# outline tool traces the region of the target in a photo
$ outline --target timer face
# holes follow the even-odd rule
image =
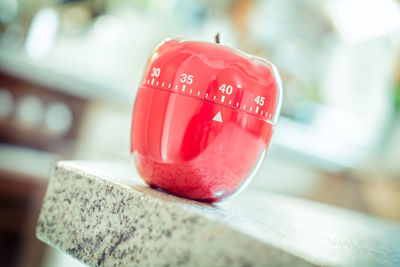
[[[136,166],[143,179],[149,184],[179,196],[203,201],[214,202],[232,195],[247,184],[258,168],[268,146],[279,114],[281,94],[279,76],[273,65],[263,59],[249,56],[231,48],[217,44],[176,40],[168,40],[158,46],[151,56],[145,70],[136,98],[133,113],[131,137],[131,152]]]

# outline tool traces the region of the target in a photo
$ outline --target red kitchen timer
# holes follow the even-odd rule
[[[209,202],[215,202],[231,196],[244,188],[255,174],[261,164],[279,116],[282,93],[278,71],[272,64],[261,58],[249,55],[221,44],[170,39],[162,42],[152,53],[147,64],[136,98],[133,113],[131,135],[131,153],[138,171],[146,183],[182,197]]]

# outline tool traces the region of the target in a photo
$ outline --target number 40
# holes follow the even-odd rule
[[[228,95],[232,94],[233,90],[233,87],[230,85],[222,84],[219,88],[220,91],[222,91],[222,93],[226,93]]]

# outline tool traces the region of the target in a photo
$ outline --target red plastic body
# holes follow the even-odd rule
[[[136,166],[141,176],[148,184],[180,196],[203,201],[214,202],[231,195],[239,189],[251,175],[261,156],[269,144],[275,123],[279,114],[280,92],[277,74],[272,65],[263,59],[252,57],[225,46],[208,43],[171,40],[162,43],[152,54],[148,63],[136,97],[133,114],[131,137],[131,151]]]

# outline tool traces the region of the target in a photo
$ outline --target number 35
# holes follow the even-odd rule
[[[183,73],[181,76],[180,82],[190,84],[194,83],[193,82],[193,80],[194,76],[192,75],[190,75]]]

